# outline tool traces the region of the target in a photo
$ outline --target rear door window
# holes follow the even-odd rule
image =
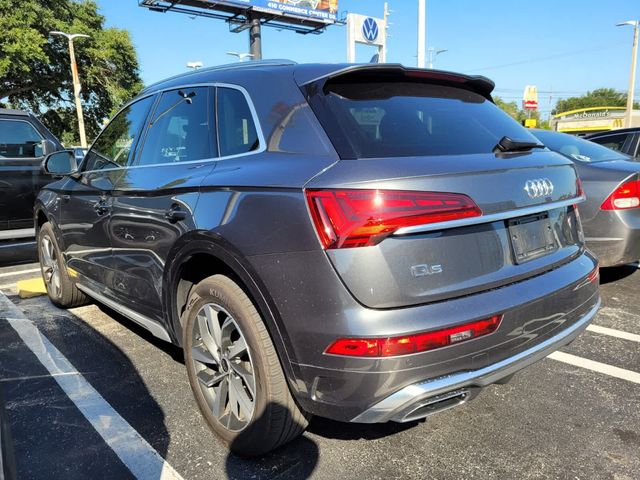
[[[597,138],[592,139],[592,141],[606,147],[617,151],[624,152],[624,147],[625,143],[630,136],[626,134],[616,134],[612,135],[608,135]]]
[[[20,158],[24,159],[40,157],[43,155],[42,143],[43,138],[30,123],[22,120],[10,120],[2,119],[0,122],[0,158]]]
[[[138,165],[147,165],[186,162],[207,159],[215,156],[214,138],[211,126],[213,113],[209,100],[209,87],[199,87],[170,91],[163,93],[147,130]]]
[[[243,154],[257,150],[260,146],[256,127],[250,107],[244,94],[238,89],[219,87],[217,91],[217,101],[216,105],[219,152],[221,157]]]
[[[516,122],[487,99],[479,94],[456,87],[408,82],[378,82],[362,83],[347,82],[330,85],[323,101],[329,115],[319,115],[321,122],[334,143],[347,142],[357,158],[451,155],[491,153],[501,138],[505,136],[518,140],[536,142],[535,138]],[[335,138],[337,133],[341,135],[340,139]]]

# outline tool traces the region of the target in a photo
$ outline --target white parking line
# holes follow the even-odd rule
[[[5,277],[31,273],[40,272],[40,268],[36,268],[32,269],[29,269],[17,271],[2,273],[0,273],[0,278]]]
[[[640,385],[640,373],[628,370],[602,363],[594,361],[567,353],[556,351],[548,356],[548,358],[575,366],[583,368],[635,383]]]
[[[136,478],[147,480],[183,480],[180,474],[124,419],[114,409],[89,383],[45,336],[41,334],[33,322],[25,317],[21,310],[11,303],[4,295],[0,293],[0,308],[10,324],[28,347],[36,356],[75,405]]]
[[[606,335],[631,341],[640,342],[640,335],[627,332],[597,325],[592,324],[587,327],[587,330],[592,332]]]

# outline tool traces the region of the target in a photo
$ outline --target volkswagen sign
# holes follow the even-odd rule
[[[364,20],[362,28],[362,32],[365,39],[369,42],[375,42],[378,37],[379,33],[379,29],[378,24],[376,20],[370,17],[369,17]]]

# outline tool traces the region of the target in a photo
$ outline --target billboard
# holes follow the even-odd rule
[[[219,9],[220,7],[239,8],[245,10],[254,10],[258,12],[283,16],[282,20],[288,18],[305,21],[304,20],[328,24],[336,22],[338,19],[337,15],[338,11],[338,0],[202,0],[198,3],[210,3],[209,8]]]

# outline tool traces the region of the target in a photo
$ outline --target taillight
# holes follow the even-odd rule
[[[576,197],[580,197],[584,196],[584,192],[583,188],[582,183],[579,177],[576,177]]]
[[[621,210],[640,207],[640,181],[636,178],[625,182],[614,190],[601,205],[601,210]]]
[[[597,283],[599,280],[600,275],[599,274],[599,264],[588,274],[587,279],[590,283]]]
[[[449,328],[407,336],[382,338],[343,338],[336,341],[328,347],[325,353],[344,356],[367,357],[386,357],[412,354],[437,349],[489,334],[496,331],[502,319],[502,315],[496,315],[489,318],[480,320]]]
[[[386,237],[403,227],[468,218],[482,215],[480,208],[466,195],[454,193],[378,190],[340,189],[342,190],[307,190],[306,194],[313,221],[324,249],[360,247],[376,245]]]

